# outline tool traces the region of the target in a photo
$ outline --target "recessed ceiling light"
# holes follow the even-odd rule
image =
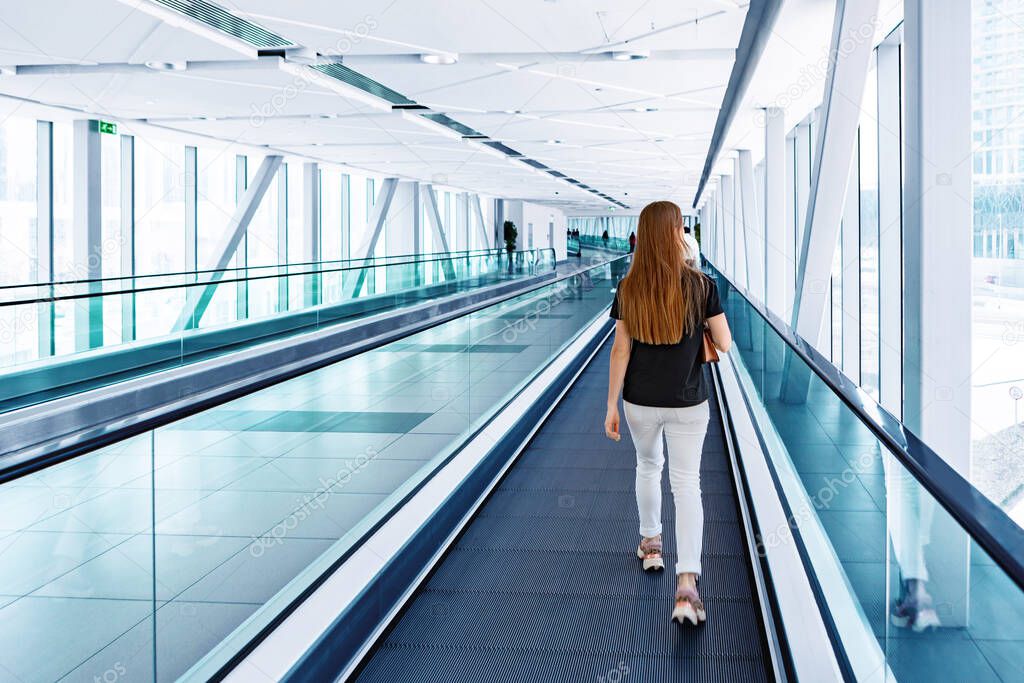
[[[547,141],[546,139],[546,144],[553,145],[562,144],[562,141],[558,139],[548,139]]]
[[[458,55],[451,53],[423,53],[418,56],[422,63],[434,65],[449,65],[457,63],[458,59]]]
[[[187,67],[187,62],[175,62],[153,61],[148,61],[144,63],[148,68],[159,71],[185,71]]]
[[[610,54],[611,58],[616,61],[634,61],[643,60],[649,58],[650,53],[646,51],[612,51]]]

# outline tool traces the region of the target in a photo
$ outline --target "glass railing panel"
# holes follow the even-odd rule
[[[1018,584],[977,545],[965,530],[905,466],[901,458],[835,390],[808,364],[745,297],[721,276],[716,279],[734,335],[733,358],[765,442],[778,487],[791,511],[791,520],[805,549],[809,570],[821,588],[822,609],[833,623],[841,659],[856,680],[938,680],[1021,681],[1024,647],[1024,594]],[[762,547],[793,542],[791,528],[765,530],[759,540]]]
[[[122,344],[165,341],[177,335],[182,343],[182,353],[186,355],[189,331],[215,329],[241,321],[259,321],[286,311],[295,312],[327,304],[338,304],[356,298],[399,292],[428,284],[460,281],[488,274],[500,276],[497,251],[489,250],[477,253],[462,253],[445,257],[430,254],[411,262],[391,258],[357,260],[314,271],[288,266],[228,270],[214,275],[153,277],[72,284],[51,288],[5,288],[0,299],[0,315],[6,326],[0,339],[0,373],[24,365],[45,365],[69,355],[116,347]],[[194,298],[205,296],[198,318],[189,318],[183,332],[180,322],[187,298]],[[53,343],[45,343],[39,326],[53,327]],[[95,305],[100,307],[102,315],[81,314]],[[513,274],[537,272],[536,268],[517,268]],[[32,330],[36,343],[29,344],[23,339]],[[546,270],[553,270],[554,257],[544,256],[551,265]]]
[[[176,679],[203,659],[193,678],[204,680],[250,639],[400,501],[591,322],[604,316],[623,266],[609,263],[395,342],[0,486],[0,671],[16,680],[94,679],[114,670],[144,681]]]

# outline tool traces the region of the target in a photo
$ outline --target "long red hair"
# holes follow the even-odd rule
[[[643,208],[638,221],[636,246],[629,272],[618,286],[619,311],[631,338],[650,344],[671,344],[680,342],[684,335],[689,335],[700,329],[703,324],[704,303],[707,295],[707,282],[703,274],[688,262],[687,248],[682,237],[682,212],[675,203],[668,201],[656,201]]]

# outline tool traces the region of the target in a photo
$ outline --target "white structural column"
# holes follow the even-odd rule
[[[36,282],[52,282],[54,278],[54,257],[53,180],[53,124],[49,121],[37,121],[37,167],[36,200],[37,219],[36,228],[36,267],[35,278]],[[38,328],[38,355],[40,359],[55,355],[54,323],[55,306],[53,300],[38,304],[37,311]],[[51,297],[56,293],[51,286],[48,293]]]
[[[793,318],[793,326],[799,335],[809,341],[818,340],[824,316],[827,290],[839,233],[870,56],[879,0],[839,0],[837,4],[825,93],[817,128],[816,153],[799,256]]]
[[[749,288],[749,273],[746,255],[746,240],[744,206],[742,198],[742,179],[740,171],[738,157],[731,160],[733,186],[732,207],[733,219],[732,223],[733,237],[733,247],[731,256],[734,262],[734,278],[744,289]]]
[[[103,251],[102,247],[101,190],[101,144],[98,122],[93,120],[75,120],[73,126],[73,246],[75,269],[75,279],[97,280],[102,277]],[[82,351],[103,346],[103,304],[101,296],[94,296],[78,300],[75,304],[75,351]],[[101,292],[101,282],[90,283],[88,292],[95,293]]]
[[[740,181],[740,196],[742,205],[744,256],[746,283],[749,293],[758,300],[764,301],[763,250],[764,240],[761,216],[756,202],[754,172],[751,151],[740,149],[737,161]]]
[[[725,234],[725,217],[723,216],[725,203],[722,198],[725,196],[725,177],[720,175],[718,178],[718,184],[715,188],[715,193],[712,199],[712,207],[715,212],[715,263],[722,272],[727,274],[729,271],[729,265],[725,259],[725,249],[727,242]]]
[[[303,190],[302,194],[303,202],[302,222],[303,242],[303,261],[314,263],[319,262],[321,258],[321,223],[320,194],[320,174],[319,165],[315,162],[304,162],[303,167]],[[318,305],[321,301],[321,276],[317,274],[308,276],[303,298],[306,306]],[[309,266],[308,270],[312,270],[318,266]]]
[[[797,220],[796,163],[796,141],[795,136],[786,137],[785,167],[785,222],[783,239],[786,243],[787,258],[783,283],[784,289],[784,306],[778,313],[785,320],[791,320],[795,295],[796,271],[797,267],[796,224]]]
[[[877,48],[878,204],[879,226],[878,249],[879,295],[879,391],[881,404],[890,412],[900,418],[903,410],[903,250],[901,115],[900,47],[899,42],[887,40]]]
[[[856,383],[860,384],[861,299],[860,294],[860,246],[859,147],[854,150],[841,229],[840,253],[841,259],[841,293],[842,329],[841,358],[836,360],[845,374]]]
[[[236,303],[236,318],[240,320],[248,319],[248,282],[244,279],[248,274],[248,242],[248,223],[240,236],[238,245],[234,248],[233,259],[234,267],[242,269],[231,275],[239,280],[235,283]],[[248,188],[248,159],[246,155],[236,155],[235,172],[235,187],[236,207],[242,204]],[[202,314],[202,312],[194,321],[197,326]],[[228,261],[224,267],[228,266],[232,261]]]
[[[706,226],[702,226],[702,230],[707,236],[707,244],[702,246],[702,251],[708,260],[717,268],[721,270],[722,266],[718,254],[718,248],[719,238],[716,207],[719,190],[716,178],[712,177],[708,182],[708,188],[705,194],[705,202]]]
[[[341,179],[340,189],[341,193],[340,203],[341,209],[341,259],[346,260],[350,258],[351,248],[351,178],[348,174],[344,174]]]
[[[793,229],[793,247],[794,261],[792,266],[793,275],[794,300],[797,276],[799,269],[799,258],[802,247],[802,240],[805,230],[813,166],[811,158],[812,153],[811,127],[808,119],[796,127],[793,143],[795,223]]]
[[[971,2],[906,0],[904,29],[906,97],[904,215],[904,423],[965,478],[969,478],[971,466],[971,293],[972,227],[971,48]],[[923,549],[931,593],[936,603],[950,605],[951,614],[943,618],[944,627],[966,626],[970,606],[969,541],[947,515],[936,511],[933,525],[927,511],[935,504],[919,487],[910,487],[900,511],[907,514],[912,552],[931,539]]]
[[[769,310],[788,320],[786,301],[787,273],[793,271],[792,241],[786,230],[786,196],[785,189],[786,159],[785,119],[783,110],[775,108],[765,109],[765,151],[764,172],[765,260],[765,303]]]
[[[278,210],[276,219],[277,225],[277,256],[279,267],[278,272],[281,276],[288,272],[288,182],[288,165],[282,165],[278,173],[278,202],[277,206]],[[289,298],[289,277],[278,277],[278,300],[277,311],[282,312],[288,310]]]
[[[736,269],[736,225],[734,179],[732,175],[723,175],[720,187],[721,199],[720,203],[723,244],[723,255],[724,271],[732,281],[738,282],[738,273]]]
[[[461,251],[466,251],[470,249],[470,226],[469,203],[469,194],[465,192],[460,192],[455,195],[455,242]]]
[[[227,268],[242,243],[248,227],[258,207],[282,161],[282,157],[278,155],[268,155],[263,160],[255,175],[253,182],[249,185],[237,206],[221,241],[209,262],[202,264],[202,268],[215,271],[209,274],[209,283],[202,287],[189,289],[185,305],[173,329],[177,331],[193,328],[197,326],[216,290],[217,284],[223,276],[223,269]]]
[[[184,172],[183,176],[184,188],[185,224],[185,248],[186,270],[193,271],[199,270],[198,240],[198,187],[197,178],[198,160],[197,148],[193,146],[185,146]],[[196,280],[197,275],[190,280]]]

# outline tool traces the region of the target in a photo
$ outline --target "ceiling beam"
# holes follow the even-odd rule
[[[749,4],[736,54],[736,58],[716,124],[711,144],[693,204],[695,208],[711,174],[716,160],[723,147],[726,136],[762,55],[779,13],[783,0],[752,0]]]

